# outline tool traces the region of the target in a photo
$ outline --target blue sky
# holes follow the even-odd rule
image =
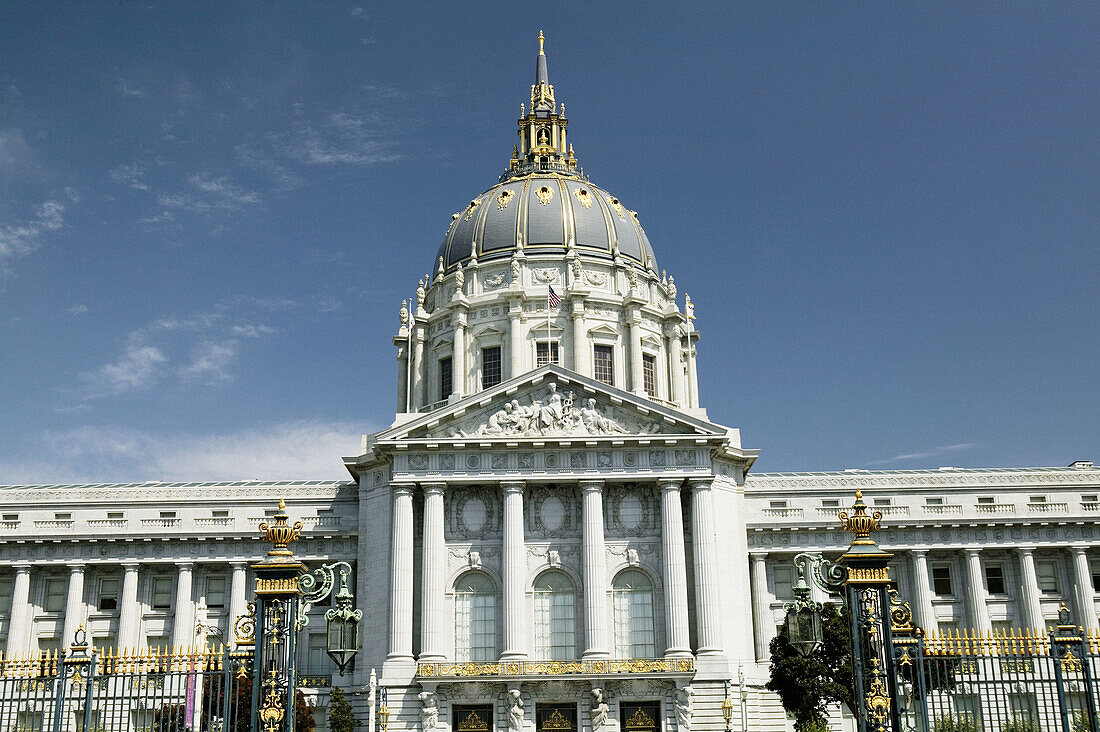
[[[355,3],[53,3],[8,1],[0,13],[0,482],[344,476],[339,456],[356,452],[360,434],[388,424],[395,408],[397,311],[431,263],[452,213],[493,183],[508,162],[520,103],[529,95],[540,27],[546,32],[551,79],[571,118],[570,137],[585,172],[639,213],[659,260],[697,304],[703,401],[713,420],[741,428],[745,446],[762,449],[757,471],[1061,464],[1100,457],[1096,280],[1100,231],[1100,10],[1095,3],[727,3],[703,5],[557,3],[545,14],[530,5]]]

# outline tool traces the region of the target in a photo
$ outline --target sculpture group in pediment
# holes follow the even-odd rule
[[[508,402],[491,414],[486,422],[478,426],[474,434],[490,436],[603,435],[626,434],[628,430],[616,420],[601,411],[594,398],[589,398],[578,406],[572,392],[561,393],[552,382],[544,399],[535,398],[528,404],[521,404],[517,398]]]

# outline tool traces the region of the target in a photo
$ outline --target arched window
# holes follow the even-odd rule
[[[619,658],[652,658],[656,656],[656,643],[654,619],[654,597],[652,581],[643,572],[633,569],[628,569],[621,572],[615,577],[612,588],[613,600],[613,624],[615,656]]]
[[[492,580],[482,572],[470,572],[460,577],[455,586],[455,661],[466,661],[481,662],[498,660],[498,655],[496,644],[496,589]]]
[[[567,575],[559,571],[547,571],[538,576],[534,584],[534,627],[535,657],[540,660],[567,660],[576,658],[575,625],[575,594],[573,582]]]

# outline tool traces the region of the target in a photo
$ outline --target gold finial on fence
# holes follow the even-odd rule
[[[845,530],[853,534],[852,545],[875,545],[875,541],[871,538],[871,534],[879,529],[882,516],[881,511],[875,511],[871,514],[867,514],[867,507],[863,499],[861,489],[856,490],[856,500],[853,505],[851,514],[845,511],[839,512],[839,517]]]
[[[268,557],[276,558],[293,556],[293,552],[288,548],[289,544],[299,539],[303,528],[302,522],[297,522],[292,526],[288,524],[289,515],[285,511],[285,500],[280,498],[278,511],[274,517],[275,521],[272,525],[265,521],[259,524],[259,529],[265,540],[272,544],[272,548],[267,553]]]

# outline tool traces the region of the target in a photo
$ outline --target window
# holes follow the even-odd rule
[[[876,498],[872,500],[874,506],[888,506],[892,505],[892,498]]]
[[[452,361],[452,357],[447,357],[439,360],[440,378],[440,392],[439,399],[444,400],[448,399],[453,390],[453,383],[452,378],[453,374]]]
[[[656,374],[656,356],[648,354],[643,354],[642,359],[642,366],[643,384],[646,394],[652,397],[657,397]]]
[[[204,590],[206,606],[212,609],[220,609],[225,607],[226,593],[226,577],[223,575],[207,575],[205,579],[205,585]]]
[[[991,623],[993,632],[995,637],[1004,637],[1011,632],[1011,630],[1014,626],[1013,622],[1006,620],[993,620]]]
[[[943,497],[929,497],[925,499],[926,505],[943,505],[944,501]]]
[[[487,389],[498,384],[502,381],[501,347],[497,346],[482,348],[482,389]]]
[[[540,367],[549,363],[560,364],[560,356],[559,343],[555,341],[541,341],[536,343],[536,366]]]
[[[152,592],[151,605],[154,610],[166,610],[171,608],[172,604],[172,598],[173,580],[169,577],[154,577],[152,580]]]
[[[100,580],[99,587],[99,595],[97,603],[97,609],[101,611],[112,611],[118,609],[119,584],[119,580],[114,578],[105,578]]]
[[[788,566],[776,566],[772,568],[773,578],[773,586],[774,596],[778,599],[787,599],[793,597],[793,584],[792,567]]]
[[[326,646],[327,638],[325,634],[309,634],[306,658],[306,672],[314,674],[325,674],[331,671],[331,663],[328,659],[327,655]]]
[[[212,510],[211,514],[213,518],[229,518],[229,510]]]
[[[176,511],[159,511],[159,519],[175,519],[177,516]]]
[[[64,611],[66,603],[67,583],[66,579],[56,578],[46,579],[44,596],[43,609],[46,612],[60,612]]]
[[[619,573],[615,578],[612,588],[612,598],[614,645],[615,656],[619,658],[653,658],[656,654],[653,587],[651,580],[640,570],[628,569]]]
[[[1048,560],[1036,562],[1036,571],[1039,589],[1044,594],[1059,594],[1059,587],[1057,566],[1054,561]]]
[[[823,499],[821,503],[822,503],[822,507],[829,508],[839,508],[839,499]]]
[[[63,513],[55,513],[55,520],[62,521],[67,521],[72,520],[72,514],[67,512]]]
[[[1099,498],[1098,494],[1086,494],[1081,497],[1082,503],[1097,503]]]
[[[932,568],[932,578],[933,590],[936,595],[943,596],[950,596],[954,594],[952,583],[951,570],[949,566],[936,566]]]
[[[573,583],[567,575],[558,571],[549,571],[539,575],[534,584],[534,624],[535,658],[541,660],[568,660],[576,657],[575,631],[575,595]]]
[[[1091,567],[1092,580],[1093,592],[1100,592],[1100,564],[1093,564]]]
[[[7,614],[10,610],[11,602],[13,591],[13,580],[9,578],[0,579],[0,613]]]
[[[1006,594],[1006,590],[1003,565],[999,564],[987,564],[985,567],[985,574],[987,587],[987,591],[991,594],[998,595],[1002,595]]]
[[[107,512],[106,516],[108,520],[122,520],[124,517],[124,512]]]
[[[595,379],[608,385],[614,386],[613,347],[609,345],[603,345],[597,344],[593,346],[594,366],[594,375]]]
[[[146,644],[148,648],[158,648],[167,649],[169,646],[169,640],[167,636],[148,636]]]
[[[497,656],[495,619],[496,603],[495,586],[488,576],[479,572],[471,572],[462,576],[456,584],[455,597],[455,657],[457,661],[480,662],[495,660]]]
[[[2,521],[19,521],[19,513],[6,513],[2,515]]]
[[[981,496],[977,498],[977,504],[982,505],[986,505],[995,503],[994,497],[990,496]]]
[[[1034,495],[1029,497],[1029,503],[1045,503],[1047,499],[1045,495]]]
[[[788,502],[785,500],[774,500],[769,502],[769,508],[776,509],[784,509],[788,507]]]

